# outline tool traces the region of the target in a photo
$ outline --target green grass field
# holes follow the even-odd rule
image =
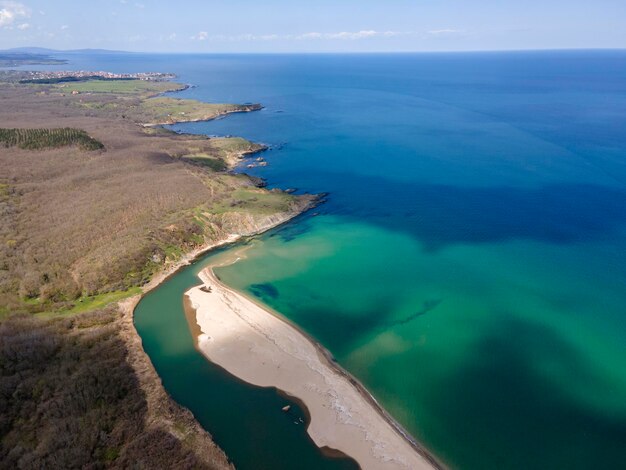
[[[225,113],[243,110],[243,106],[228,104],[222,104],[206,103],[194,100],[180,99],[165,97],[157,97],[142,102],[140,107],[143,113],[149,116],[152,116],[155,121],[162,123],[179,122],[211,119]]]
[[[68,92],[77,91],[80,93],[104,93],[127,94],[147,94],[149,95],[179,90],[184,86],[177,83],[166,81],[120,80],[88,80],[90,81],[71,83],[63,83],[54,85],[54,88]]]
[[[252,187],[243,187],[235,190],[230,197],[219,202],[210,207],[211,214],[221,214],[229,212],[245,212],[254,215],[269,215],[287,211],[293,201],[293,196],[281,191],[269,191]]]
[[[262,150],[264,147],[258,144],[253,143],[243,138],[237,137],[216,137],[211,139],[212,146],[218,150],[220,157],[227,158],[233,154],[238,154]]]
[[[239,158],[241,154],[262,150],[264,147],[260,145],[238,137],[217,137],[210,139],[211,148],[211,152],[207,153],[201,150],[194,151],[190,149],[191,153],[187,155],[183,155],[181,158],[187,161],[191,161],[206,166],[215,171],[224,171],[230,167],[234,166],[239,162]]]
[[[37,317],[44,318],[48,318],[63,315],[72,315],[101,309],[109,305],[137,294],[141,293],[141,287],[134,287],[124,291],[117,291],[100,294],[93,296],[88,296],[82,297],[73,302],[71,307],[63,309],[56,309],[52,311],[45,311],[36,314]]]
[[[185,155],[181,157],[183,160],[193,162],[209,168],[214,171],[220,172],[225,171],[228,167],[225,161],[221,158],[210,155],[204,154],[193,154],[189,155]]]

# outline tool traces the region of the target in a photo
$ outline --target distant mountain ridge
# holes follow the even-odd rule
[[[67,56],[83,54],[94,55],[119,54],[131,54],[123,51],[113,51],[101,49],[56,50],[52,49],[37,47],[20,47],[10,49],[0,50],[0,68],[5,68],[26,66],[33,65],[61,65],[68,62]]]
[[[40,55],[45,54],[45,55],[60,54],[81,54],[85,53],[94,54],[109,54],[113,53],[118,54],[131,54],[132,52],[101,49],[82,49],[64,50],[60,50],[38,47],[17,47],[19,48],[4,49],[0,51],[0,53],[7,54],[36,54]]]

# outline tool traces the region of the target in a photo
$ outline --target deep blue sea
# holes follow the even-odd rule
[[[195,85],[178,96],[214,102],[259,102],[266,107],[260,112],[234,115],[213,122],[175,125],[176,131],[217,135],[237,135],[268,144],[267,167],[247,171],[267,179],[269,187],[296,188],[302,192],[329,192],[327,202],[313,213],[257,240],[245,260],[218,272],[229,285],[254,295],[298,324],[328,347],[344,367],[357,376],[401,423],[448,466],[465,469],[587,468],[623,466],[626,441],[626,51],[546,51],[541,52],[356,55],[122,55],[72,56],[68,67],[114,71],[157,71],[177,73],[180,81]]]

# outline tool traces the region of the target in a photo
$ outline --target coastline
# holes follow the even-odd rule
[[[310,429],[320,410],[282,384],[260,384],[232,371],[223,361],[212,360],[203,345],[206,335],[198,318],[200,306],[191,295],[208,295],[198,287],[193,288],[185,294],[183,301],[185,314],[196,349],[207,359],[242,380],[255,385],[276,387],[286,398],[296,402],[303,408],[307,417],[307,432],[321,451],[329,456],[353,458],[362,469],[438,469],[444,467],[399,424],[376,400],[360,382],[336,363],[331,353],[314,339],[279,314],[221,283],[210,267],[199,274],[205,285],[217,286],[242,301],[254,306],[261,317],[270,318],[294,332],[301,338],[302,344],[312,347],[318,362],[326,371],[325,378],[337,379],[352,392],[351,402],[369,417],[364,421],[373,420],[378,421],[377,425],[350,424],[348,432],[344,432],[344,443],[332,438],[326,440],[326,434],[337,434],[338,422],[330,432],[328,426],[321,426],[319,430]],[[319,204],[321,198],[317,196],[296,210],[268,217],[268,222],[247,233],[232,233],[219,241],[205,245],[189,252],[180,259],[153,277],[142,289],[142,293],[120,304],[141,346],[141,338],[134,327],[133,318],[135,308],[143,296],[177,273],[181,269],[211,251],[237,242],[243,238],[258,235],[285,223]],[[182,119],[171,122],[144,124],[145,127],[160,127],[175,123],[213,120],[232,113],[250,112],[262,109],[261,105],[247,105],[246,109],[227,111],[214,116],[188,120]],[[236,154],[237,162],[228,161],[231,170],[246,156],[264,151],[268,147],[261,148]],[[161,380],[145,352],[154,376],[171,401],[173,401],[162,385]],[[382,439],[370,435],[382,430],[385,435]],[[354,438],[359,431],[362,435]],[[335,398],[343,398],[340,393]]]
[[[195,311],[195,325],[189,324],[193,334],[202,333],[193,339],[198,350],[209,360],[244,381],[259,386],[271,386],[303,405],[309,418],[307,431],[314,442],[323,451],[352,457],[364,469],[423,469],[444,468],[441,464],[407,433],[398,422],[386,412],[364,386],[336,363],[330,353],[311,337],[283,317],[223,284],[210,266],[198,275],[204,283],[191,289],[185,294],[186,314],[190,324]]]
[[[291,211],[282,213],[267,217],[267,221],[254,229],[246,232],[232,233],[226,237],[214,242],[203,245],[187,253],[175,262],[168,266],[152,277],[150,281],[142,287],[142,293],[132,297],[140,299],[146,294],[174,275],[181,269],[191,264],[209,252],[225,246],[233,244],[247,237],[253,237],[280,226],[301,215],[317,206],[321,201],[319,196],[315,196],[300,207]]]

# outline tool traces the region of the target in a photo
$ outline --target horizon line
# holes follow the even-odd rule
[[[9,52],[22,49],[40,49],[49,53],[57,53],[98,52],[120,53],[133,54],[174,54],[189,55],[193,54],[202,55],[235,55],[239,54],[254,55],[287,55],[292,54],[305,55],[310,54],[343,55],[352,54],[356,55],[363,54],[452,54],[475,53],[494,53],[537,52],[614,51],[626,51],[626,47],[564,47],[497,49],[442,50],[406,50],[386,51],[382,50],[360,51],[247,51],[159,51],[122,50],[99,48],[54,49],[38,46],[19,46],[5,49],[0,49],[0,52]]]

